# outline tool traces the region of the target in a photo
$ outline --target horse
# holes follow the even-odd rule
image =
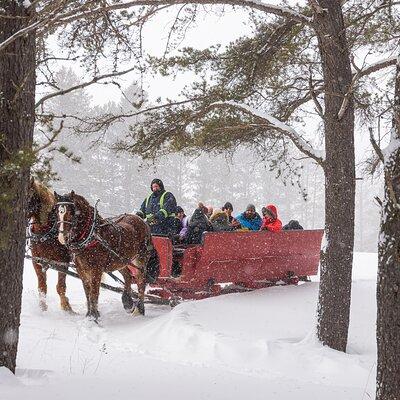
[[[100,284],[103,273],[119,270],[125,279],[123,302],[129,299],[133,302],[131,295],[131,284],[134,278],[129,270],[135,270],[135,278],[138,288],[138,297],[130,312],[134,315],[144,315],[145,311],[144,304],[144,299],[146,284],[146,267],[152,256],[153,249],[151,239],[150,229],[146,222],[136,215],[124,214],[111,221],[102,218],[97,211],[97,206],[92,207],[85,198],[72,191],[66,195],[59,195],[55,193],[57,204],[58,226],[58,238],[61,244],[65,245],[73,253],[77,271],[82,281],[87,300],[87,317],[97,322],[100,316],[98,309],[98,301]]]
[[[32,257],[36,257],[58,262],[67,263],[71,262],[71,255],[65,246],[58,241],[57,215],[55,206],[56,202],[53,192],[44,185],[32,178],[31,179],[28,192],[28,199],[27,216],[29,220],[29,232],[30,246]],[[46,296],[47,292],[47,285],[46,272],[40,263],[33,260],[33,265],[38,279],[39,303],[40,307],[43,311],[47,310]],[[66,275],[59,271],[57,285],[56,287],[60,300],[61,309],[68,312],[73,313],[68,297],[66,295]],[[69,267],[65,267],[66,272]]]

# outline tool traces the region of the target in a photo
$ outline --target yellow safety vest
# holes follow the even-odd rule
[[[164,202],[166,194],[170,192],[164,191],[161,196],[159,201],[160,211],[164,214],[165,218],[171,217],[175,217],[175,213],[170,213],[170,214],[163,208],[164,206]],[[147,197],[146,199],[145,208],[147,211],[147,207],[151,197],[153,193],[150,193]],[[146,217],[150,215],[153,215],[151,214],[146,214]]]

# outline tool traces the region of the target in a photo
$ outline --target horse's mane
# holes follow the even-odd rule
[[[44,204],[54,206],[55,202],[55,197],[53,191],[52,191],[46,186],[42,183],[34,179],[33,183],[33,187],[35,191],[39,196]]]
[[[39,218],[41,223],[46,223],[48,216],[52,210],[56,202],[54,193],[46,186],[40,182],[35,179],[32,184],[34,190],[40,198],[42,205],[40,214]]]

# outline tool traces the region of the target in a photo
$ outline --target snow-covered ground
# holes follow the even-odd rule
[[[200,301],[186,302],[172,310],[164,306],[147,306],[145,317],[132,317],[123,310],[119,295],[102,290],[100,297],[101,326],[97,326],[85,319],[86,306],[80,282],[71,278],[67,279],[69,297],[77,315],[69,315],[59,309],[55,285],[55,273],[49,273],[48,312],[39,311],[36,289],[36,277],[30,263],[26,263],[17,377],[0,367],[0,400],[65,400],[92,399],[101,400],[166,399],[219,399],[307,400],[311,398],[329,400],[361,400],[374,398],[376,356],[375,337],[375,314],[376,254],[358,253],[355,258],[349,349],[347,354],[333,351],[316,342],[314,334],[318,281],[297,286],[275,287],[248,293],[227,295]]]

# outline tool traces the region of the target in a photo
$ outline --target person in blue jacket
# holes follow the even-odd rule
[[[256,211],[255,207],[253,204],[249,204],[246,209],[246,211],[240,214],[235,218],[238,223],[240,223],[241,227],[241,228],[248,229],[254,231],[259,231],[262,223],[262,220],[260,216]]]
[[[151,183],[151,192],[142,203],[140,210],[144,214],[146,222],[150,225],[151,233],[155,235],[168,235],[172,234],[175,227],[174,223],[177,204],[174,196],[172,193],[165,190],[163,182],[159,179],[154,179]]]

